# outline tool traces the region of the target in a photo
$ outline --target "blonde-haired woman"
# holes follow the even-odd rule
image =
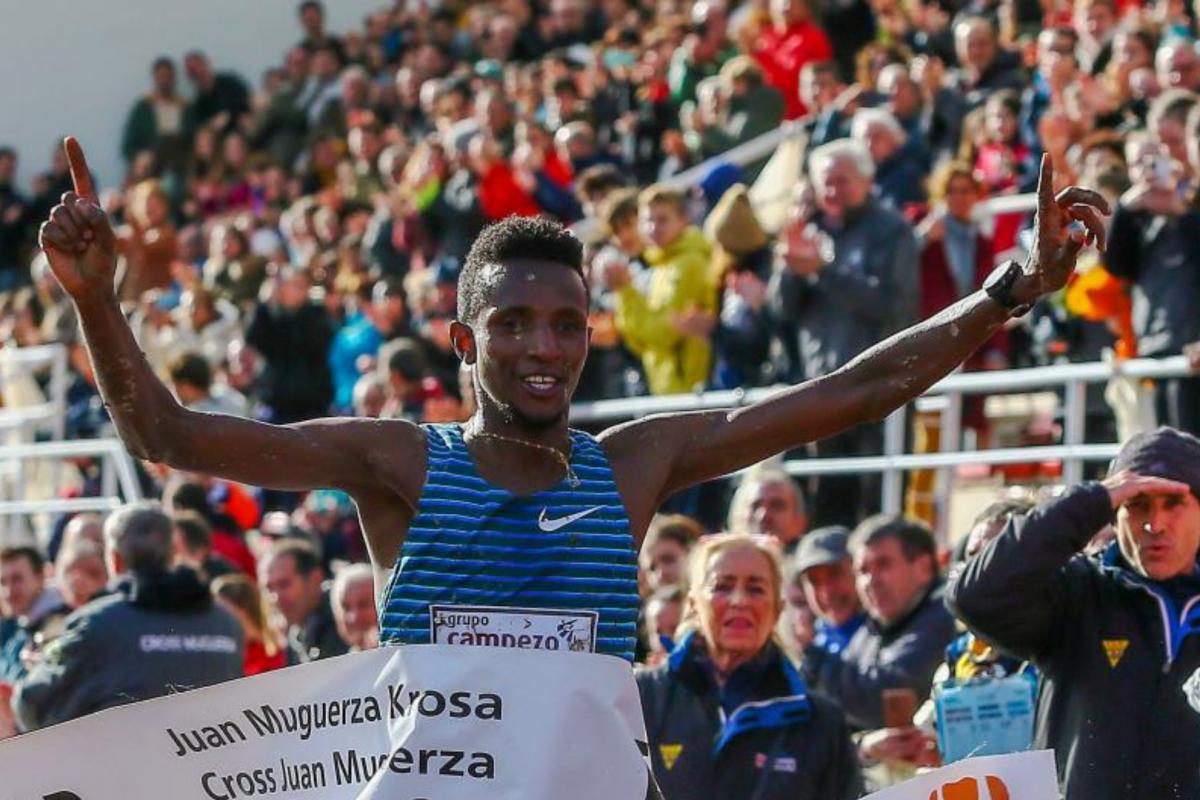
[[[829,701],[809,694],[798,672],[783,653],[773,634],[783,608],[780,554],[766,537],[727,533],[702,540],[692,551],[681,641],[665,664],[637,675],[655,774],[666,800],[836,800],[859,797],[862,787],[860,767],[841,711]]]
[[[249,676],[287,666],[287,651],[282,638],[269,623],[262,596],[256,583],[240,572],[219,577],[212,584],[211,591],[215,599],[241,622],[245,638],[245,651],[244,674]]]

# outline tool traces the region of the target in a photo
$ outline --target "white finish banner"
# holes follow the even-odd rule
[[[384,798],[399,800],[646,800],[649,782],[643,719],[630,665],[614,656],[431,645],[387,648],[327,660],[106,711],[0,743],[0,800],[124,800],[153,797],[203,800]]]
[[[900,784],[870,795],[863,800],[1060,800],[1053,750],[1043,750],[967,759],[924,774]]]

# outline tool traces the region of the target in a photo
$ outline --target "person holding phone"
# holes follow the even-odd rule
[[[1163,357],[1182,353],[1184,346],[1200,339],[1200,316],[1195,312],[1200,305],[1200,210],[1186,202],[1185,170],[1164,144],[1148,137],[1131,137],[1126,146],[1132,186],[1118,201],[1111,225],[1110,246],[1102,262],[1109,272],[1132,283],[1133,323],[1139,357]],[[1191,433],[1200,432],[1200,378],[1188,377],[1156,381],[1156,411],[1160,422]]]

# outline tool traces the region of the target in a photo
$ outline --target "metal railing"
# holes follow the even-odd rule
[[[0,462],[21,465],[17,472],[18,481],[13,484],[11,494],[16,499],[0,500],[0,542],[18,530],[17,518],[43,514],[58,514],[91,511],[108,512],[124,503],[142,499],[141,487],[137,478],[132,458],[118,438],[101,439],[12,444],[0,447]],[[31,461],[52,460],[58,463],[73,458],[100,458],[100,495],[95,497],[28,499],[22,479],[25,474],[24,465]]]
[[[907,408],[900,408],[888,416],[884,424],[883,454],[836,458],[795,459],[783,462],[787,472],[795,476],[882,473],[882,509],[893,514],[902,509],[904,472],[920,469],[947,469],[961,465],[992,465],[1062,461],[1064,482],[1071,483],[1082,480],[1084,463],[1111,459],[1118,452],[1120,442],[1085,444],[1086,386],[1121,375],[1134,379],[1164,379],[1192,375],[1185,356],[1172,358],[1066,364],[1024,369],[951,374],[930,388],[922,397],[941,400],[923,405],[941,415],[940,453],[905,454]],[[1011,394],[1062,388],[1062,443],[1057,445],[962,451],[962,400],[969,394]],[[660,413],[738,408],[768,398],[783,387],[686,395],[619,399],[576,404],[572,409],[572,423],[613,423]],[[949,490],[949,480],[939,480],[939,506],[944,509]]]
[[[46,402],[37,405],[0,408],[0,433],[17,432],[27,432],[29,440],[39,433],[43,433],[55,440],[61,440],[65,435],[66,397],[68,386],[68,372],[67,347],[58,343],[28,347],[0,349],[0,388],[5,381],[15,378],[7,372],[18,371],[24,376],[42,368],[49,367],[48,398]]]

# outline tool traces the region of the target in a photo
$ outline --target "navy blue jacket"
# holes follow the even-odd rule
[[[1183,685],[1200,667],[1200,589],[1200,579],[1184,577],[1156,583],[1133,572],[1115,544],[1101,554],[1089,557],[1077,554],[1112,517],[1111,501],[1103,485],[1091,483],[1078,486],[1022,518],[1016,518],[951,580],[947,600],[959,617],[981,636],[1019,658],[1031,658],[1041,674],[1036,716],[1034,747],[1055,749],[1061,785],[1067,800],[1167,800],[1200,797],[1200,713],[1188,704]]]
[[[29,730],[74,719],[104,709],[237,678],[243,675],[243,633],[239,622],[228,612],[214,603],[205,585],[189,570],[180,568],[174,572],[141,575],[120,585],[115,592],[85,605],[68,618],[65,632],[45,648],[42,659],[17,686],[12,705],[22,728]]]
[[[737,669],[720,690],[714,681],[702,640],[694,634],[685,637],[664,665],[637,674],[654,775],[666,800],[849,800],[863,793],[860,767],[841,711],[829,700],[809,693],[798,672],[772,643],[757,658]]]

